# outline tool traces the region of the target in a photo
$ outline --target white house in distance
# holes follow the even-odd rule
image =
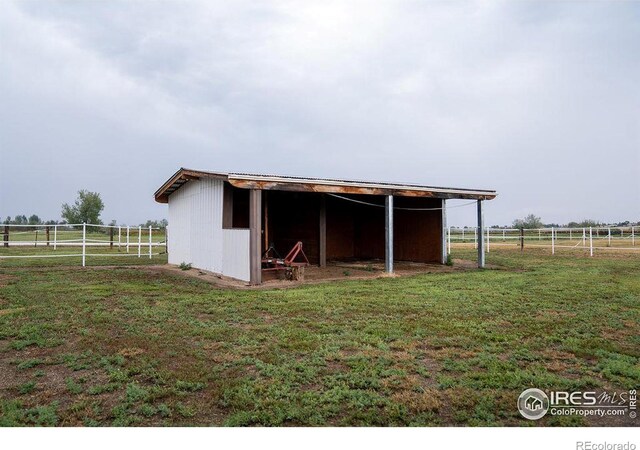
[[[432,263],[446,263],[445,227],[446,229],[446,199],[477,199],[479,236],[483,236],[482,201],[495,198],[497,192],[490,190],[447,188],[399,183],[372,182],[284,176],[199,171],[181,168],[155,192],[155,201],[169,204],[168,252],[170,264],[190,263],[194,267],[260,285],[262,278],[262,256],[267,249],[274,248],[283,256],[298,242],[302,242],[309,261],[322,267],[332,260],[384,260],[386,271],[393,272],[393,260]],[[481,238],[478,247],[478,264],[484,267],[484,250]]]

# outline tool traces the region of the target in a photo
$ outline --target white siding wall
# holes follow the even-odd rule
[[[250,275],[250,266],[249,262],[250,254],[249,245],[250,233],[248,229],[224,229],[223,234],[224,238],[223,243],[223,251],[222,274],[242,280],[249,281]]]
[[[169,210],[169,264],[191,263],[194,267],[249,281],[249,230],[223,230],[222,223],[223,181],[214,179],[190,180],[170,195],[168,200]]]

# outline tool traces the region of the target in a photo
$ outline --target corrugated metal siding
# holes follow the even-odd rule
[[[250,256],[249,243],[250,238],[248,229],[223,229],[223,251],[222,274],[242,280],[249,281],[250,275],[250,269],[249,260]]]
[[[249,281],[249,237],[248,230],[222,230],[223,180],[203,179],[190,181],[169,196],[169,264],[191,263],[194,267]]]

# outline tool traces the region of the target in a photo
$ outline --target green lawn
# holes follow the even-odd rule
[[[350,280],[279,290],[223,290],[195,279],[161,273],[150,268],[27,267],[16,261],[0,264],[0,425],[427,425],[549,425],[612,424],[605,420],[547,416],[535,423],[521,419],[515,401],[524,388],[563,389],[628,389],[640,385],[640,256],[604,255],[592,258],[560,253],[553,257],[542,251],[520,252],[493,248],[487,259],[494,269],[367,280]],[[454,249],[456,258],[472,258],[473,250]]]

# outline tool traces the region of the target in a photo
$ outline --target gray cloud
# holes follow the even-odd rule
[[[5,2],[0,16],[0,215],[36,212],[45,217],[58,217],[60,203],[73,200],[76,190],[84,188],[101,191],[107,205],[104,219],[132,223],[165,215],[165,207],[154,204],[151,193],[180,166],[197,168],[418,182],[425,184],[499,189],[500,197],[488,205],[488,223],[504,224],[531,211],[554,223],[587,217],[603,220],[640,219],[640,59],[640,6],[631,2],[439,2],[269,2],[34,2]],[[473,223],[473,209],[452,209],[453,223]]]

